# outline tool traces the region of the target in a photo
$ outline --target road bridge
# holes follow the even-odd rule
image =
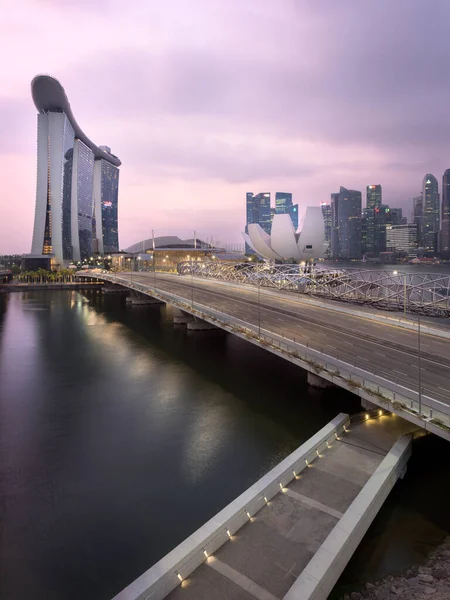
[[[198,278],[150,272],[134,272],[113,274],[85,273],[85,277],[102,279],[157,298],[243,338],[297,364],[330,384],[338,385],[359,395],[365,403],[369,402],[394,412],[430,431],[450,440],[450,331],[445,319],[424,319],[420,330],[417,322],[405,320],[401,327],[392,319],[376,320],[374,312],[356,307],[348,308],[343,312],[336,302],[317,301],[292,293]]]

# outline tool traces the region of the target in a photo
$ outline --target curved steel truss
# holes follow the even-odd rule
[[[301,293],[317,297],[367,305],[385,310],[405,311],[431,316],[450,317],[450,276],[430,273],[416,273],[392,272],[379,270],[375,271],[354,268],[336,269],[288,264],[278,265],[271,265],[264,263],[222,263],[217,261],[193,262],[180,262],[177,267],[179,275],[190,275],[243,284],[256,285]]]

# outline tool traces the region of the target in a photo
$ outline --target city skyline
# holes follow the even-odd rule
[[[148,237],[151,232],[187,235],[202,221],[205,238],[208,234],[229,243],[241,243],[240,233],[245,217],[241,199],[248,189],[290,189],[303,215],[307,205],[320,205],[343,182],[351,189],[362,190],[373,181],[382,183],[385,203],[402,208],[409,220],[411,199],[419,194],[422,182],[416,173],[434,173],[439,183],[450,161],[446,113],[450,94],[442,80],[450,44],[444,30],[450,14],[448,3],[436,2],[430,12],[422,2],[409,2],[406,19],[403,6],[384,1],[365,7],[348,2],[301,3],[287,2],[283,7],[249,0],[244,6],[225,2],[203,3],[195,14],[180,0],[159,7],[135,0],[125,7],[114,1],[89,4],[30,1],[17,2],[4,16],[1,49],[18,57],[13,67],[6,66],[0,100],[3,117],[3,133],[0,146],[3,189],[0,217],[0,253],[28,252],[32,235],[35,186],[35,122],[28,84],[35,73],[47,72],[63,82],[77,118],[94,139],[102,140],[108,131],[108,142],[127,167],[121,171],[120,245],[125,247],[138,238]],[[75,19],[86,31],[86,43],[75,52],[64,40]],[[383,44],[384,54],[364,42],[375,30]],[[338,33],[344,24],[356,33],[347,43]],[[36,33],[35,23],[38,18],[47,24]],[[22,50],[33,38],[33,52]],[[422,30],[422,43],[417,43],[416,29]],[[425,74],[426,85],[417,86]],[[349,86],[358,92],[348,96]]]

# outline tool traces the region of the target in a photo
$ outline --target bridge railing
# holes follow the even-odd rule
[[[377,404],[385,402],[391,404],[385,408],[404,409],[413,414],[443,422],[445,426],[450,426],[450,405],[432,397],[431,391],[422,386],[419,395],[419,390],[405,387],[396,380],[389,379],[373,371],[369,371],[338,357],[310,347],[296,340],[295,337],[289,338],[266,327],[260,327],[194,300],[179,296],[157,286],[155,281],[146,285],[118,275],[102,275],[102,278],[146,294],[150,294],[179,308],[248,340],[263,346],[271,352],[282,353],[284,357],[293,362],[301,362],[304,368],[333,383],[373,400]]]

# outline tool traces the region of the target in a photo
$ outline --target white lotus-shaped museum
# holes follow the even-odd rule
[[[324,253],[325,231],[323,215],[321,207],[307,207],[302,229],[300,233],[296,233],[291,218],[289,214],[275,214],[272,221],[271,234],[267,234],[258,224],[248,224],[248,234],[243,233],[244,238],[248,245],[254,249],[256,253],[267,259],[284,261],[289,259],[306,260],[322,257]]]

